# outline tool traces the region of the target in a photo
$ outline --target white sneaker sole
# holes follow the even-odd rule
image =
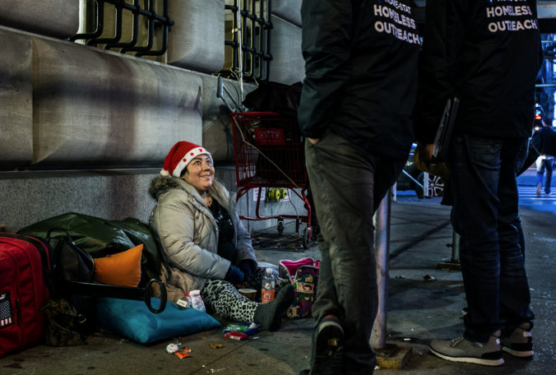
[[[487,366],[500,366],[504,364],[503,358],[497,359],[487,359],[472,357],[453,357],[442,354],[429,347],[431,353],[445,360],[455,362],[471,363],[476,364]]]
[[[512,355],[513,356],[521,358],[532,358],[534,355],[534,351],[517,351],[503,345],[502,350]]]

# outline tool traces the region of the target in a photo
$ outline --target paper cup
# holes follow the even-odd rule
[[[238,290],[240,293],[252,301],[255,301],[256,297],[256,290],[254,289],[247,288],[243,288]]]

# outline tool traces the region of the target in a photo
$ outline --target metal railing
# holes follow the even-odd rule
[[[268,80],[270,69],[270,62],[272,58],[270,51],[272,23],[270,22],[271,8],[271,0],[231,0],[225,5],[227,21],[226,54],[230,64],[223,70],[222,75],[230,77],[240,75],[247,81]]]
[[[129,53],[134,52],[136,56],[142,56],[147,55],[156,56],[165,55],[168,45],[168,35],[170,27],[174,25],[174,21],[169,18],[169,0],[131,0],[134,2],[129,3],[124,0],[93,0],[87,10],[95,13],[95,27],[93,32],[78,34],[70,38],[71,41],[82,40],[86,40],[86,44],[92,46],[104,45],[104,49],[108,50],[117,49],[122,53]],[[114,36],[101,38],[105,31],[108,17],[106,4],[113,6],[114,14]],[[124,31],[124,12],[130,12],[132,17],[131,28],[131,40],[122,42]],[[141,27],[146,27],[148,36],[146,45],[139,45],[139,36]],[[158,50],[154,50],[157,37],[155,32],[157,28],[161,28],[161,45]],[[157,13],[157,9],[161,6],[158,4],[162,4],[162,15]],[[143,18],[147,20],[143,25],[142,21]],[[140,3],[144,4],[143,8]]]

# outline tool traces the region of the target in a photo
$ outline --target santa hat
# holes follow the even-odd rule
[[[167,176],[171,175],[175,177],[180,177],[181,173],[194,158],[200,155],[208,155],[212,163],[212,156],[207,150],[200,146],[186,141],[180,141],[174,145],[168,154],[165,160],[163,169],[159,172],[163,176]]]

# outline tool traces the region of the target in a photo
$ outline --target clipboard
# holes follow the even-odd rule
[[[444,162],[447,158],[450,147],[451,141],[460,100],[458,97],[454,97],[447,100],[441,120],[435,138],[431,163],[436,164]]]

